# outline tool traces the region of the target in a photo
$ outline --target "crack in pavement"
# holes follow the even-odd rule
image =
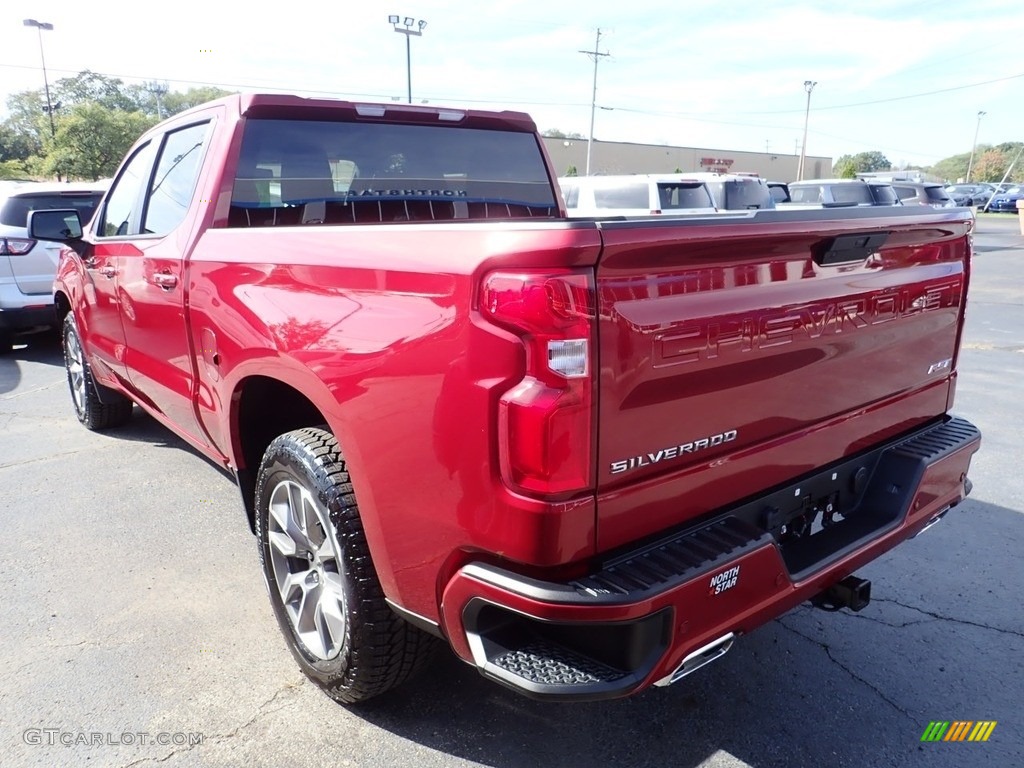
[[[821,647],[830,661],[843,670],[852,678],[869,688],[884,701],[913,722],[918,723],[917,719],[906,710],[886,695],[882,690],[866,679],[857,674],[833,655],[830,645],[817,639],[807,635],[785,623],[781,618],[776,622],[785,629],[815,645]]]
[[[887,598],[873,598],[873,601],[891,603],[899,606],[928,616],[935,620],[952,622],[985,629],[1001,633],[1008,634],[1020,637],[1024,637],[1024,632],[993,626],[981,623],[940,614],[921,608],[914,606],[905,604],[893,599]],[[920,622],[909,622],[911,624]]]
[[[63,380],[25,390],[12,394],[0,396],[0,401],[8,401],[20,398],[26,395],[51,389],[58,386],[62,386],[66,383]]]
[[[103,650],[115,650],[135,644],[132,640],[115,643],[110,643],[114,635],[101,639],[86,639],[75,643],[57,644],[38,645],[36,649],[51,650],[82,649],[89,647],[99,648]],[[53,656],[44,656],[23,663],[10,673],[10,678],[15,679],[22,671],[39,664],[53,664],[54,660]],[[64,660],[70,662],[70,657]],[[0,679],[4,680],[5,676]]]
[[[226,734],[215,734],[208,737],[204,736],[201,743],[177,749],[160,758],[141,758],[127,764],[122,768],[131,768],[147,763],[159,764],[165,762],[176,756],[190,752],[199,746],[210,742],[217,743],[222,743],[235,737],[242,731],[248,728],[265,715],[278,711],[284,707],[280,707],[268,711],[268,707],[284,694],[295,691],[304,686],[307,679],[303,678],[295,683],[291,682],[287,683],[267,700],[258,706],[255,714],[246,722],[234,728]]]
[[[47,455],[8,463],[4,464],[0,464],[0,470],[27,465],[28,464],[48,461],[78,454],[86,451],[95,452],[96,448],[91,446],[87,448],[83,448],[59,453],[52,453]]]
[[[888,627],[893,628],[904,628],[910,626],[935,622],[939,619],[931,617],[899,623],[887,621],[883,619],[865,615],[858,613],[848,613],[840,610],[837,614],[845,617],[868,621]]]

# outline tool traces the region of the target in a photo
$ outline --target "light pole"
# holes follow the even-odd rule
[[[978,111],[976,129],[975,135],[966,176],[965,183],[969,183],[975,155],[981,119],[987,113],[984,111]]]
[[[55,127],[53,115],[53,107],[51,103],[45,64],[45,59],[41,31],[54,29],[53,24],[38,21],[34,19],[25,19],[22,25],[37,28],[38,33],[46,99],[47,105],[46,110],[49,116],[49,120],[51,131],[51,137],[55,136]]]
[[[807,139],[811,93],[817,84],[816,81],[805,80],[804,87],[807,94],[807,99],[805,115],[805,121],[803,137],[798,165],[798,171],[797,180],[803,180],[805,171],[806,153],[806,143]]]
[[[428,24],[425,20],[416,20],[411,17],[405,17],[400,20],[399,15],[389,15],[389,22],[393,25],[394,31],[406,35],[407,81],[407,93],[408,103],[412,104],[411,83],[411,51],[410,40],[411,36],[422,36],[423,30]],[[412,29],[415,23],[417,29]]]

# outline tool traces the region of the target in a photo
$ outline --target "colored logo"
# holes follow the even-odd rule
[[[923,742],[952,741],[988,741],[998,721],[931,721],[919,740]]]

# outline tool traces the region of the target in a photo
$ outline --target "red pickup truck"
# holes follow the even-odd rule
[[[556,699],[606,699],[673,682],[728,651],[734,639],[807,600],[825,609],[863,608],[871,588],[854,571],[935,522],[969,493],[968,467],[981,435],[968,421],[950,416],[970,266],[973,217],[963,209],[764,210],[703,216],[568,220],[535,124],[525,115],[242,94],[199,107],[152,128],[133,148],[85,233],[71,211],[37,211],[29,221],[34,236],[66,241],[55,286],[71,394],[79,421],[92,430],[122,425],[136,404],[236,476],[276,616],[298,665],[331,696],[349,704],[383,693],[424,665],[442,640],[487,677],[527,695]]]

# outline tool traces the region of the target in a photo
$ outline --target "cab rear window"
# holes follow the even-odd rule
[[[710,208],[714,206],[711,196],[705,184],[701,182],[659,182],[657,186],[661,208],[664,210]]]
[[[425,125],[250,119],[245,126],[239,164],[234,185],[229,226],[386,223],[395,221],[554,217],[559,215],[552,184],[536,137],[531,133]]]
[[[80,220],[84,226],[91,218],[103,195],[101,191],[91,192],[44,193],[27,194],[9,197],[0,208],[0,224],[17,227],[26,227],[28,212],[35,210],[73,209],[78,211]]]
[[[723,186],[724,208],[733,210],[740,209],[751,209],[770,208],[774,205],[767,187],[755,181],[747,181],[724,181]]]

